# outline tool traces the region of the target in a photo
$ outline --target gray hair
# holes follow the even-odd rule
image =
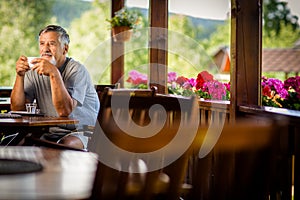
[[[41,34],[48,32],[55,32],[59,34],[59,38],[58,39],[61,44],[61,45],[63,49],[64,45],[69,45],[70,41],[69,36],[65,29],[60,26],[56,25],[48,25],[39,32],[39,38]]]

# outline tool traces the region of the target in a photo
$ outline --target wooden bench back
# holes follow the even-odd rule
[[[271,194],[272,180],[275,174],[277,154],[276,153],[276,148],[279,148],[279,134],[282,127],[276,125],[271,122],[263,121],[255,121],[248,119],[251,121],[239,121],[233,124],[229,123],[225,123],[217,142],[210,153],[203,157],[199,157],[198,152],[194,156],[192,181],[193,189],[193,199],[218,199],[222,200],[229,199],[235,200],[242,199],[266,199]],[[203,128],[201,131],[207,132]]]
[[[161,95],[157,94],[151,90],[116,90],[108,89],[104,92],[98,119],[99,124],[96,125],[91,144],[90,151],[96,151],[99,155],[99,164],[93,191],[92,198],[117,199],[126,199],[130,198],[143,199],[148,199],[161,195],[170,199],[178,199],[185,174],[187,169],[188,159],[191,154],[199,123],[199,112],[196,98],[189,98]]]

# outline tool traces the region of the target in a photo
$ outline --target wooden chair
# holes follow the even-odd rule
[[[106,88],[117,89],[121,88],[120,87],[120,84],[118,83],[114,84],[106,84],[94,85],[96,91],[98,95],[99,101],[101,98],[101,96],[103,92]]]
[[[193,189],[193,194],[191,199],[199,199],[208,200],[212,199],[225,200],[237,200],[241,199],[258,200],[268,200],[272,192],[272,186],[273,178],[276,173],[275,168],[277,156],[276,152],[279,145],[279,134],[282,128],[279,124],[275,124],[271,122],[261,121],[252,121],[243,121],[232,124],[225,124],[218,140],[209,154],[202,157],[198,155],[199,149],[196,153],[194,157],[192,181]],[[207,132],[203,127],[201,131]],[[201,148],[205,148],[205,142]],[[208,139],[211,136],[207,135]]]
[[[188,159],[192,151],[199,124],[199,116],[197,100],[193,98],[174,97],[156,94],[151,90],[116,90],[106,89],[103,95],[103,99],[98,118],[98,123],[95,128],[95,131],[89,144],[89,150],[98,153],[99,157],[99,163],[92,192],[91,199],[179,199],[187,167]],[[199,141],[197,144],[202,145]]]
[[[7,87],[3,86],[5,87],[0,86],[0,113],[6,113],[10,111],[10,97],[12,89],[12,87]]]

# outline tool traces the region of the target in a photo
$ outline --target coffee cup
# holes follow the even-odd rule
[[[30,68],[32,68],[33,67],[35,63],[32,63],[32,60],[36,58],[39,58],[37,57],[27,57],[28,63]]]

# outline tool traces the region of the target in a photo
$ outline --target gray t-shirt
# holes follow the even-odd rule
[[[64,65],[59,68],[61,73],[64,84],[71,97],[77,101],[77,106],[69,116],[79,120],[78,129],[81,129],[83,125],[89,125],[94,126],[96,122],[99,109],[100,105],[97,94],[89,74],[86,68],[80,63],[76,61],[71,58],[67,58],[67,60]],[[29,70],[25,75],[24,87],[26,99],[33,101],[35,98],[39,107],[41,112],[48,116],[58,116],[52,101],[52,97],[51,90],[50,80],[49,76],[41,75],[37,74],[36,70]]]

